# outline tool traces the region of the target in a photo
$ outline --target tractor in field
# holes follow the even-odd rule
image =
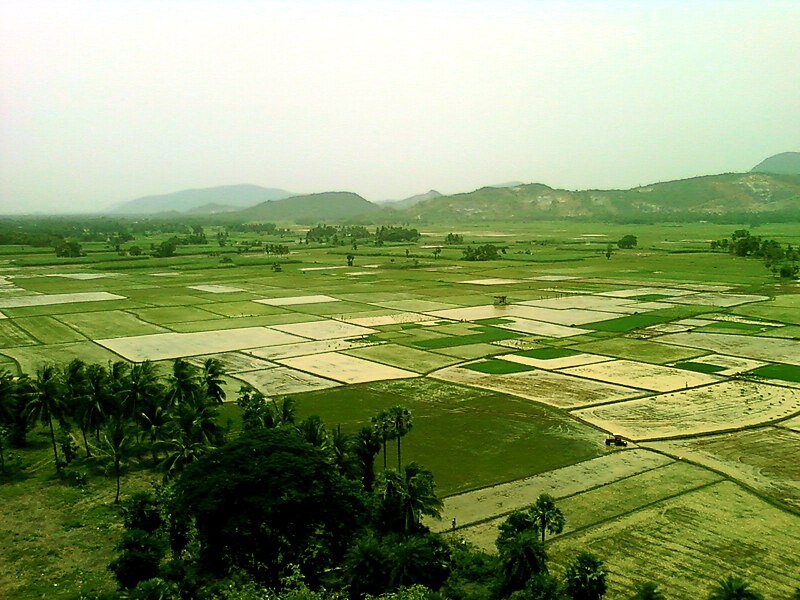
[[[606,446],[610,446],[625,447],[628,445],[628,442],[622,438],[622,436],[618,434],[613,435],[606,436],[605,442]]]

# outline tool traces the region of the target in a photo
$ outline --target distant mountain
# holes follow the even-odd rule
[[[392,200],[381,203],[395,209],[402,208],[406,208],[414,205],[422,201],[440,197],[443,195],[435,190],[431,190],[423,194],[419,194],[400,200]]]
[[[542,184],[527,184],[509,188],[485,187],[469,193],[446,196],[423,201],[403,211],[408,221],[429,222],[535,220],[570,218],[621,220],[648,220],[656,221],[733,218],[743,218],[748,215],[769,213],[778,218],[800,220],[800,176],[747,173],[706,176],[654,184],[626,190],[596,190],[574,191],[554,189]]]
[[[188,214],[199,215],[210,215],[222,213],[235,212],[242,208],[224,204],[210,203],[184,211]]]
[[[354,220],[364,218],[368,220],[369,216],[381,212],[382,208],[351,192],[325,192],[320,193],[296,196],[280,200],[264,203],[229,214],[233,218],[245,220],[278,221],[290,221],[302,223],[323,222],[333,223]]]
[[[751,169],[751,172],[759,172],[777,174],[796,175],[800,175],[800,152],[785,152],[769,157]]]
[[[497,188],[501,188],[516,187],[520,186],[525,185],[524,182],[516,181],[510,181],[508,182],[493,184],[485,187]]]
[[[242,184],[237,185],[185,190],[167,194],[142,197],[116,205],[104,212],[116,214],[154,214],[172,211],[185,212],[209,205],[231,206],[237,208],[244,208],[268,201],[280,200],[294,195],[284,190],[271,188],[266,188],[255,185]]]

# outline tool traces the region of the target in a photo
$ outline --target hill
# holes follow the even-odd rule
[[[153,214],[171,211],[186,212],[209,205],[219,205],[240,208],[250,207],[263,202],[280,200],[294,195],[282,189],[268,188],[247,184],[184,190],[168,194],[147,196],[139,198],[119,204],[103,212],[115,214]]]
[[[800,152],[785,152],[769,157],[751,169],[751,172],[760,172],[776,174],[800,175]]]
[[[504,188],[485,187],[471,192],[427,200],[403,211],[409,221],[426,222],[471,221],[505,221],[515,219],[537,220],[573,218],[621,221],[721,220],[725,221],[768,217],[780,220],[800,220],[800,176],[746,173],[715,175],[654,184],[626,190],[595,190],[575,191],[554,189],[542,184],[528,184]]]
[[[229,214],[233,218],[245,220],[272,221],[293,221],[299,223],[334,222],[368,220],[372,216],[384,210],[357,194],[349,192],[324,192],[314,194],[302,195],[265,203]]]

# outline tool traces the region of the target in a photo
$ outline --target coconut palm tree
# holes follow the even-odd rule
[[[313,446],[321,450],[326,453],[330,451],[330,436],[325,426],[320,417],[316,415],[312,415],[303,421],[298,428],[299,432],[305,440]]]
[[[763,600],[763,595],[754,590],[750,587],[750,583],[741,578],[734,576],[729,576],[726,578],[718,581],[708,596],[708,600]]]
[[[397,451],[398,471],[401,471],[401,438],[411,430],[413,424],[411,414],[409,410],[400,406],[396,406],[389,409],[387,417],[391,428],[391,436],[397,440]]]
[[[535,521],[540,532],[542,544],[545,540],[545,530],[551,534],[557,534],[563,531],[565,520],[562,512],[555,505],[554,499],[549,494],[541,494],[528,511]]]
[[[226,395],[223,387],[225,383],[224,377],[225,371],[223,364],[219,359],[213,358],[207,358],[203,365],[202,378],[205,395],[209,398],[213,399],[216,403],[221,404],[224,402]]]
[[[601,560],[587,552],[581,552],[567,568],[564,576],[568,595],[574,600],[599,600],[606,593],[606,570]]]
[[[86,435],[88,429],[87,422],[83,417],[87,402],[89,390],[89,382],[87,378],[85,363],[79,359],[74,359],[62,369],[62,377],[64,384],[64,399],[65,409],[78,426],[81,432],[88,458],[90,452]]]
[[[169,397],[174,406],[179,406],[193,401],[200,392],[201,388],[196,369],[193,365],[179,358],[174,361],[173,366],[173,373],[169,383]]]
[[[139,436],[142,410],[145,404],[153,397],[161,394],[161,387],[158,374],[154,364],[148,360],[134,365],[130,370],[126,401],[126,415],[133,421],[136,441],[139,444]]]
[[[41,366],[37,371],[36,377],[33,381],[33,393],[29,401],[28,410],[32,418],[48,425],[51,437],[52,446],[57,474],[61,474],[62,466],[57,451],[53,421],[62,419],[64,406],[63,395],[63,386],[57,368],[52,364]]]
[[[85,403],[81,409],[79,417],[88,431],[94,431],[96,443],[100,443],[100,427],[111,411],[112,397],[109,373],[101,364],[91,364],[86,367],[87,394],[84,399]],[[87,446],[87,458],[91,452]]]
[[[125,421],[121,419],[112,419],[108,423],[101,436],[101,441],[97,448],[98,453],[107,463],[107,470],[114,474],[116,481],[116,493],[114,503],[118,505],[120,498],[121,475],[133,451],[133,444]]]
[[[353,452],[358,462],[361,477],[365,490],[371,493],[375,480],[374,464],[375,456],[379,453],[381,446],[381,441],[373,427],[366,426],[361,428],[354,441],[353,446]]]
[[[387,453],[386,451],[387,441],[390,437],[393,426],[391,422],[387,411],[381,411],[375,416],[371,418],[372,426],[376,434],[381,441],[383,450],[383,466],[384,472],[387,468]]]
[[[435,486],[432,473],[419,465],[413,462],[406,465],[403,472],[388,470],[383,473],[381,479],[381,505],[382,521],[387,530],[410,534],[420,529],[420,523],[422,516],[430,516],[437,519],[441,517],[442,501],[436,497],[434,490]]]
[[[524,588],[533,575],[547,572],[547,557],[543,543],[539,541],[537,534],[532,529],[520,532],[500,547],[501,573],[500,593],[502,597],[506,597],[513,592]]]
[[[9,432],[10,423],[12,422],[14,405],[16,398],[16,387],[14,377],[6,369],[0,369],[0,473],[5,473],[5,439]]]

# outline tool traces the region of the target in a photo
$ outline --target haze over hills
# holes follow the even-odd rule
[[[687,220],[769,213],[784,220],[790,216],[800,219],[800,176],[759,173],[745,173],[704,176],[643,186],[627,190],[595,190],[573,191],[557,189],[537,183],[505,188],[486,187],[469,193],[452,195],[421,202],[405,211],[409,221],[435,222],[458,221],[500,221],[512,219],[550,219],[569,218],[623,220],[633,219],[664,220]]]
[[[368,201],[359,195],[351,192],[325,192],[313,194],[301,195],[279,200],[266,202],[229,214],[237,219],[259,221],[323,222],[327,221],[334,222],[368,217],[382,211],[381,207]]]
[[[439,192],[432,189],[425,193],[411,196],[401,200],[391,200],[380,203],[384,206],[389,206],[393,208],[406,208],[414,205],[422,201],[440,197],[443,195]]]
[[[766,159],[751,169],[751,172],[761,172],[777,174],[800,175],[800,152],[784,152],[772,156]]]
[[[262,202],[279,200],[295,195],[283,189],[267,188],[249,184],[234,185],[195,189],[189,189],[167,194],[147,196],[128,201],[118,204],[103,212],[114,214],[154,214],[173,211],[184,212],[210,205],[218,207],[217,213],[223,207],[243,208],[255,205]]]

